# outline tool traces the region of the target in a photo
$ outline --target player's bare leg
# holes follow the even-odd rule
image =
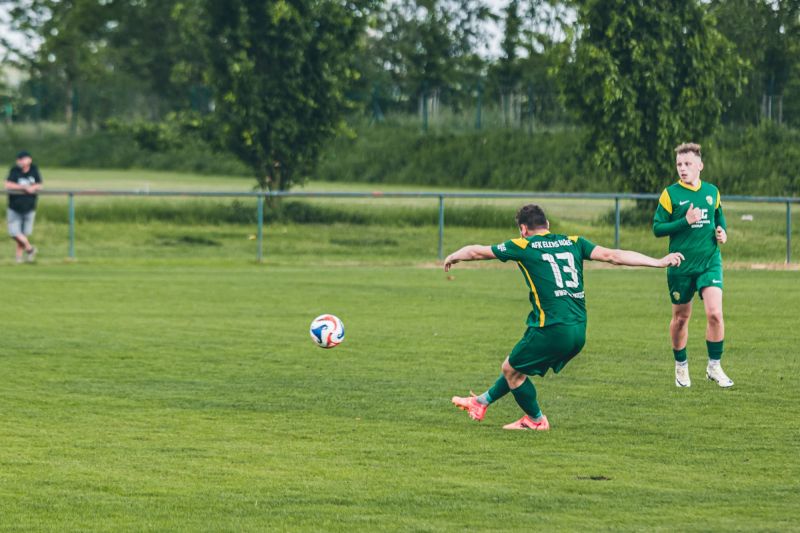
[[[672,345],[673,349],[680,349],[686,346],[688,339],[688,326],[692,311],[692,302],[685,304],[673,304],[672,309],[672,319],[670,325],[670,333],[672,341]]]
[[[526,375],[521,373],[516,370],[511,366],[508,358],[506,358],[501,367],[502,372],[505,377],[507,382],[512,390],[520,387],[526,379],[528,377]]]
[[[692,311],[692,302],[684,304],[673,304],[672,309],[672,318],[670,324],[670,332],[673,351],[675,358],[675,384],[679,387],[691,387],[691,381],[688,366],[688,361],[686,353],[686,348],[688,340],[688,326]]]
[[[722,307],[723,291],[718,287],[706,287],[701,290],[707,319],[706,337],[709,359],[707,370],[707,377],[723,388],[731,387],[734,383],[724,372],[720,364],[723,350],[724,330],[724,323]]]
[[[707,319],[706,340],[711,341],[720,341],[724,339],[724,323],[722,307],[722,290],[717,287],[707,287],[703,289],[703,300]]]

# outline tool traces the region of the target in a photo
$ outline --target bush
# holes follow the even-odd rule
[[[341,137],[332,142],[324,152],[317,175],[322,180],[536,191],[601,191],[606,192],[626,190],[618,177],[600,174],[582,145],[582,130],[574,128],[540,130],[530,135],[518,129],[496,129],[481,131],[424,133],[415,127],[401,124],[359,125],[356,138]],[[698,140],[703,144],[706,169],[703,177],[718,185],[724,195],[797,195],[800,191],[800,131],[772,124],[756,127],[724,127],[712,138]],[[665,175],[664,186],[678,178]]]
[[[135,168],[208,174],[245,175],[253,174],[250,170],[229,153],[218,151],[196,135],[184,133],[178,142],[173,131],[166,132],[162,126],[150,123],[136,123],[125,129],[111,122],[108,128],[87,134],[71,136],[61,132],[45,131],[40,137],[30,132],[16,132],[16,128],[6,129],[2,158],[7,161],[13,161],[15,152],[22,148],[31,150],[40,166],[76,168],[105,168],[124,169]]]
[[[800,192],[800,131],[769,123],[757,127],[739,128],[734,127],[722,129],[703,152],[709,180],[719,185],[723,194],[779,195],[797,196]]]
[[[409,126],[379,125],[361,128],[355,139],[342,137],[333,141],[323,153],[317,175],[321,179],[328,181],[354,181],[457,187],[525,190],[610,190],[610,180],[601,176],[595,176],[585,163],[580,147],[580,132],[574,129],[548,130],[530,136],[518,130],[498,130],[463,133],[433,133],[424,134]]]

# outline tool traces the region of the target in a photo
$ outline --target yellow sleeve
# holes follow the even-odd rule
[[[659,203],[668,213],[672,214],[673,209],[672,206],[671,199],[666,189],[664,189],[659,199]],[[719,198],[718,201],[719,203]]]

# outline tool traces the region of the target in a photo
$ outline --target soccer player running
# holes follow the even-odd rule
[[[718,245],[727,242],[726,223],[722,209],[719,190],[714,185],[700,181],[700,173],[703,169],[700,144],[684,143],[675,148],[677,169],[679,180],[662,191],[654,217],[653,231],[656,237],[669,236],[669,252],[681,250],[686,259],[682,264],[669,268],[667,272],[667,280],[672,306],[670,332],[675,364],[675,384],[679,387],[691,387],[686,348],[688,339],[688,325],[691,314],[694,294],[698,292],[704,304],[707,319],[706,338],[708,357],[706,377],[724,388],[731,387],[734,383],[725,373],[720,364],[723,352],[724,326],[722,308],[723,281],[722,260]]]
[[[550,369],[557,373],[580,352],[585,343],[586,313],[583,283],[583,260],[595,260],[620,265],[657,267],[678,266],[684,257],[679,253],[671,253],[658,260],[633,251],[610,249],[598,246],[581,237],[549,233],[549,221],[538,205],[529,204],[522,207],[515,216],[521,237],[493,246],[472,245],[464,247],[446,257],[444,268],[446,272],[458,262],[493,259],[516,262],[529,290],[529,299],[533,308],[527,319],[527,331],[501,365],[502,374],[488,390],[479,396],[453,397],[452,402],[458,407],[466,411],[472,419],[479,421],[483,419],[489,405],[511,392],[525,414],[522,418],[503,427],[510,430],[549,430],[549,421],[539,408],[536,389],[528,376],[543,376]]]

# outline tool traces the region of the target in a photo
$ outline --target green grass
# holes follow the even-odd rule
[[[520,415],[510,396],[491,408],[484,423],[474,423],[448,403],[451,395],[484,388],[496,378],[500,361],[520,335],[528,306],[520,275],[511,267],[455,270],[450,281],[440,270],[389,266],[315,267],[311,264],[257,266],[195,257],[195,247],[180,260],[145,263],[104,261],[0,267],[5,336],[0,351],[3,381],[0,403],[0,530],[7,531],[509,531],[513,530],[798,531],[800,468],[797,458],[800,362],[795,358],[798,272],[731,271],[726,276],[726,369],[737,384],[727,391],[703,381],[702,316],[693,317],[689,349],[695,386],[685,391],[674,388],[666,330],[669,312],[663,272],[644,270],[588,270],[586,278],[590,322],[587,348],[559,375],[535,380],[554,430],[544,434],[502,432],[500,426]],[[306,334],[309,320],[323,311],[341,315],[348,329],[345,344],[329,352],[316,348]]]
[[[794,336],[799,272],[727,271],[726,276],[727,370],[737,385],[726,392],[702,380],[704,352],[702,315],[693,317],[689,347],[695,384],[690,390],[675,390],[666,331],[670,311],[662,271],[587,269],[586,280],[590,320],[587,349],[560,375],[535,380],[554,430],[547,434],[508,434],[498,428],[519,415],[510,396],[492,408],[484,424],[473,423],[449,404],[450,395],[486,388],[497,376],[500,361],[520,335],[528,306],[519,273],[508,267],[463,268],[450,279],[433,267],[438,249],[434,200],[309,200],[277,216],[268,210],[264,265],[255,264],[255,201],[78,198],[77,263],[68,262],[65,200],[44,197],[34,239],[41,250],[39,265],[12,265],[10,242],[0,262],[6,337],[0,349],[3,383],[0,401],[0,531],[209,531],[232,530],[368,531],[591,530],[795,530],[800,505],[796,413],[800,407]],[[784,254],[783,206],[726,204],[731,234],[725,263],[781,262]],[[52,169],[45,175],[49,187],[203,190],[250,190],[250,179],[144,172],[70,171]],[[512,236],[515,200],[448,200],[445,252],[472,242],[495,243]],[[610,202],[543,200],[557,231],[583,234],[601,244],[613,244],[613,228],[605,221]],[[309,321],[322,311],[339,314],[348,326],[346,343],[331,352],[315,348],[306,334]],[[667,246],[645,227],[623,226],[621,245],[658,256]],[[309,183],[306,190],[371,190],[361,185]],[[420,190],[396,185],[382,190]]]

